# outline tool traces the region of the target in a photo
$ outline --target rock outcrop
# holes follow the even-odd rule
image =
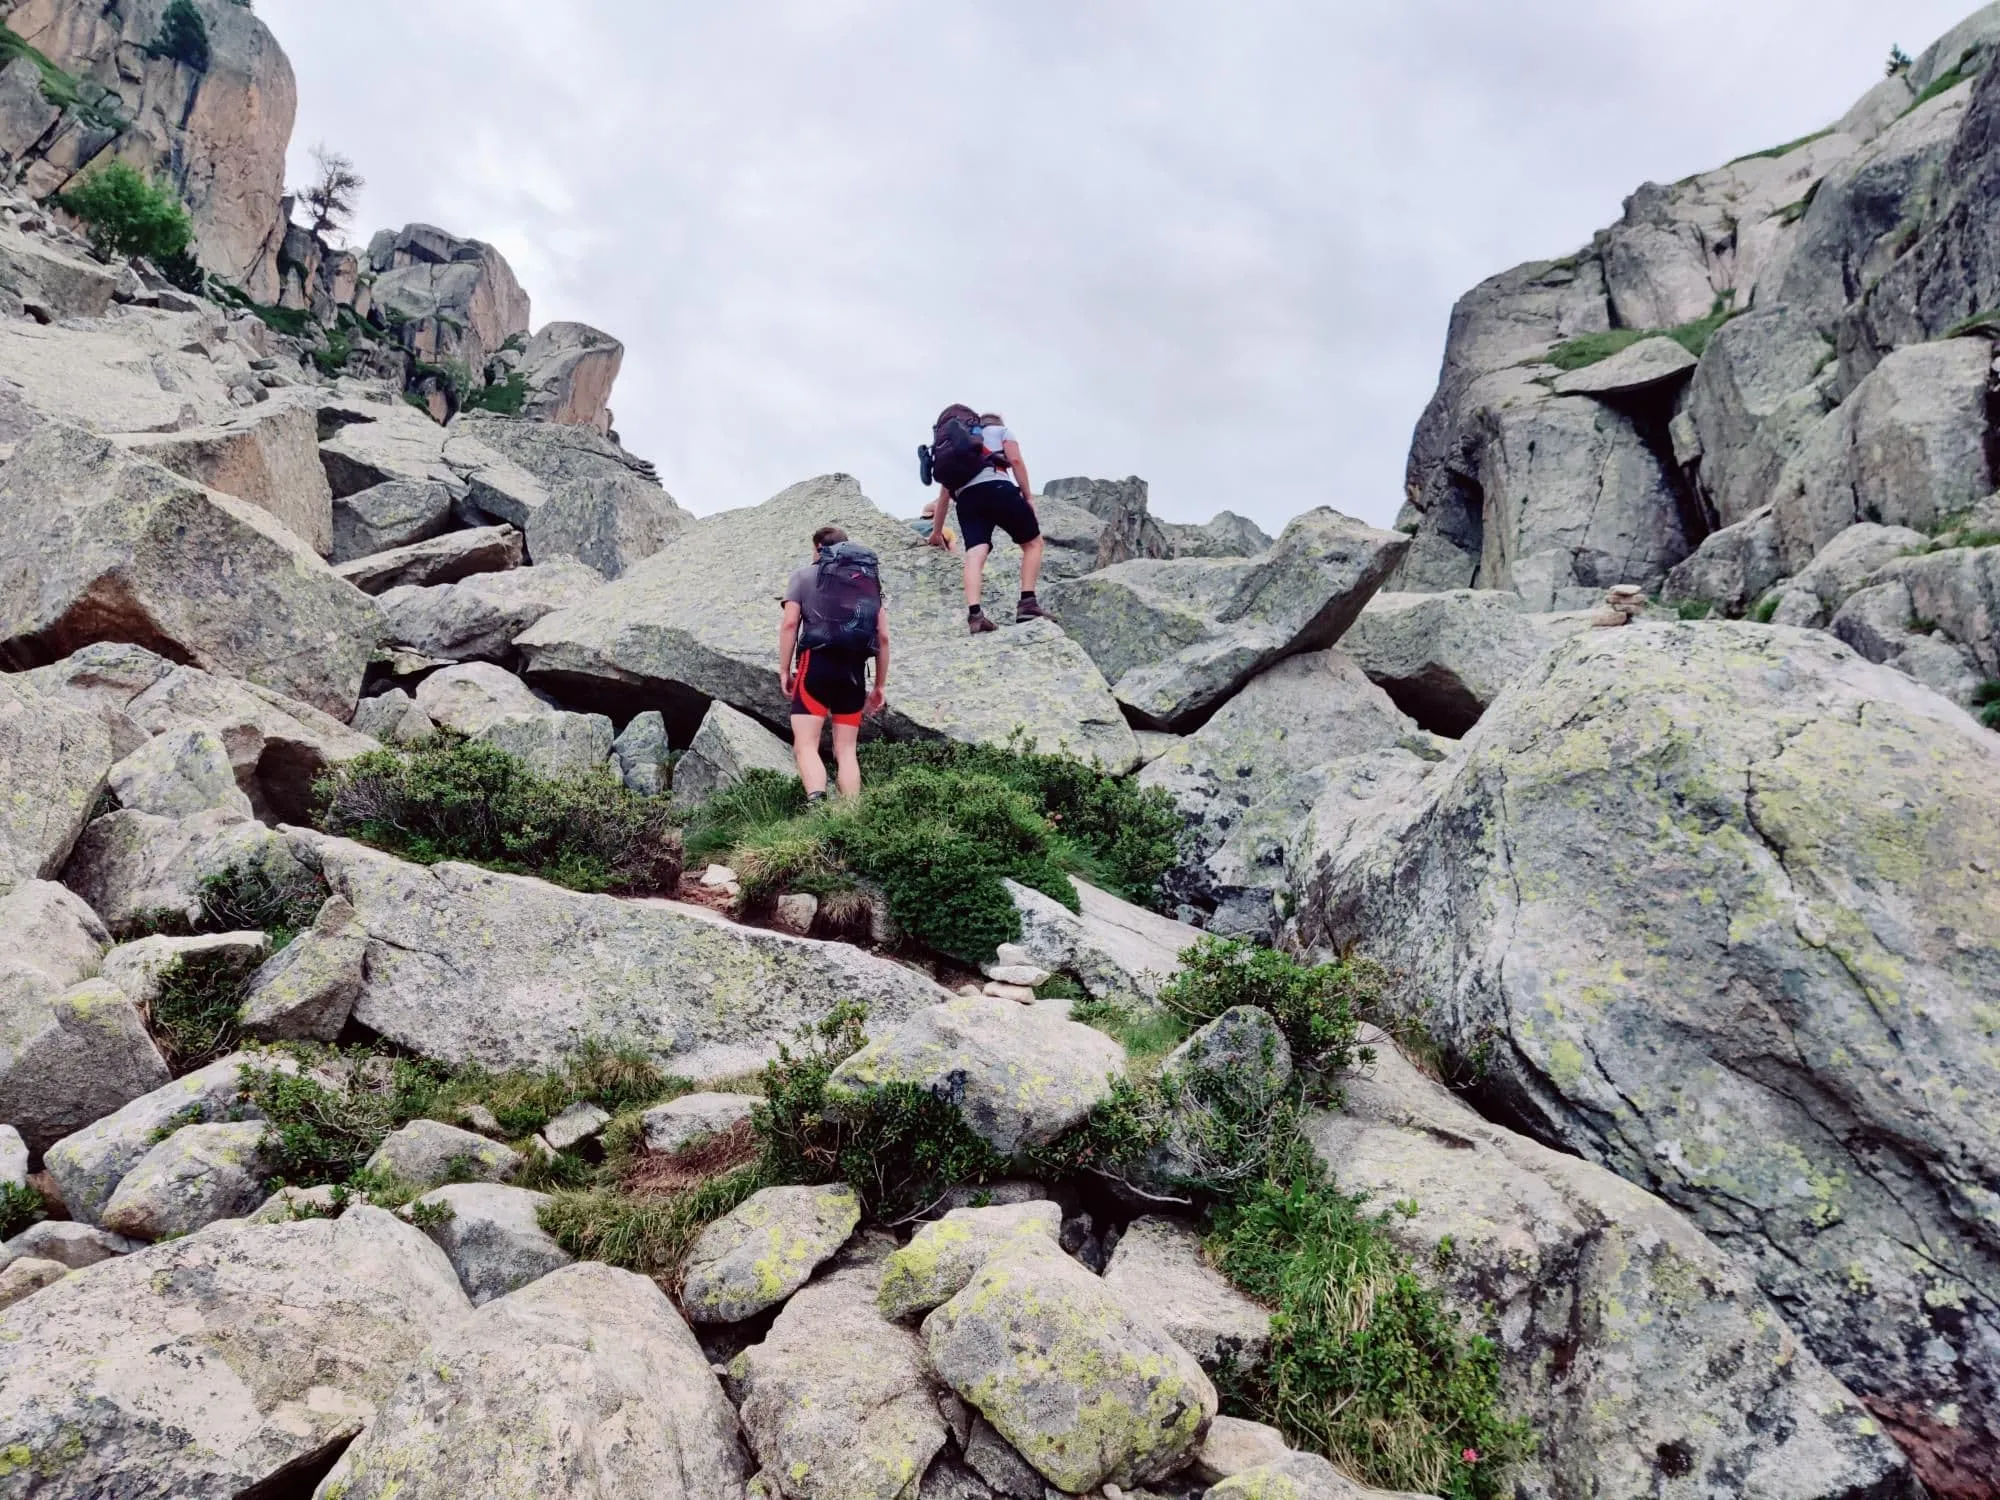
[[[79,836],[113,760],[111,735],[96,714],[49,697],[17,678],[0,678],[0,765],[5,767],[8,791],[0,800],[0,893],[27,881],[52,878],[59,872]]]
[[[2000,1437],[2000,1394],[1983,1353],[2000,1329],[2000,1250],[1984,1211],[2000,1172],[1981,1100],[1995,1085],[1980,1009],[2000,979],[2000,880],[1989,848],[2000,831],[2000,741],[1942,699],[1811,631],[1702,623],[1596,631],[1567,643],[1508,691],[1409,804],[1380,804],[1309,879],[1300,920],[1308,941],[1365,944],[1403,977],[1408,1006],[1454,1054],[1483,1056],[1484,1094],[1537,1135],[1656,1190],[1747,1263],[1810,1347],[1865,1400],[1934,1484],[1947,1474],[1990,1470]]]

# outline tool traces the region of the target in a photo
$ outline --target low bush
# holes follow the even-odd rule
[[[465,394],[462,405],[463,410],[480,410],[503,415],[518,415],[523,410],[527,395],[527,383],[525,375],[518,371],[509,373],[503,380],[486,384]]]
[[[160,973],[158,993],[147,1008],[146,1019],[153,1038],[175,1077],[200,1068],[234,1050],[241,1037],[238,1021],[244,982],[257,966],[258,961],[223,952],[190,952],[175,959]]]
[[[694,1240],[708,1224],[731,1211],[766,1183],[756,1165],[726,1171],[679,1191],[634,1194],[615,1186],[557,1193],[540,1214],[540,1223],[568,1253],[578,1258],[599,1261],[656,1278],[677,1291],[682,1261]]]
[[[119,927],[121,941],[154,934],[181,936],[260,930],[271,936],[273,951],[281,950],[312,923],[331,891],[320,872],[291,862],[244,863],[205,878],[200,882],[197,914],[191,920],[185,911],[169,908],[146,911]]]
[[[10,1182],[0,1183],[0,1240],[7,1240],[47,1217],[47,1208],[40,1194],[30,1187]]]
[[[1677,617],[1683,621],[1699,621],[1707,619],[1713,611],[1712,603],[1705,600],[1683,600],[1676,607]]]
[[[150,182],[126,162],[114,160],[92,170],[78,185],[56,196],[56,204],[79,219],[96,255],[107,261],[121,257],[142,256],[156,262],[184,255],[193,238],[193,226],[187,210],[169,184]]]
[[[1359,1020],[1381,1001],[1387,975],[1378,964],[1363,958],[1343,959],[1309,966],[1284,953],[1238,941],[1203,937],[1181,953],[1181,971],[1161,990],[1160,1003],[1183,1018],[1192,1030],[1236,1006],[1257,1006],[1271,1015],[1285,1034],[1296,1066],[1308,1077],[1349,1066],[1356,1058],[1355,1039]]]
[[[1976,716],[1985,727],[2000,730],[2000,680],[1987,680],[1978,685],[1973,694],[1974,711]]]
[[[552,779],[536,774],[515,756],[494,746],[442,732],[410,747],[369,752],[338,768],[316,786],[323,830],[348,835],[421,864],[455,859],[502,871],[536,875],[569,888],[592,892],[647,893],[676,890],[681,872],[682,843],[667,802],[632,792],[605,768]]]

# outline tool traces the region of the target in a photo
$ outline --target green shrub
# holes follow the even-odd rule
[[[871,743],[860,748],[865,783],[883,781],[915,767],[996,778],[1027,795],[1056,832],[1062,864],[1095,883],[1139,905],[1157,904],[1159,880],[1174,863],[1181,820],[1166,792],[1111,775],[1070,755],[1037,752],[1018,734],[1007,746],[969,745],[947,740]]]
[[[1981,724],[1991,729],[2000,730],[2000,680],[1987,680],[1978,685],[1973,694],[1974,711]]]
[[[463,401],[463,410],[481,410],[509,416],[518,415],[523,409],[528,392],[526,377],[521,371],[509,372],[503,381],[491,382],[467,393]]]
[[[474,1104],[490,1110],[509,1139],[522,1138],[540,1131],[549,1121],[576,1103],[592,1103],[615,1115],[637,1106],[660,1102],[688,1091],[692,1085],[663,1071],[650,1055],[635,1048],[614,1046],[598,1040],[587,1040],[562,1068],[541,1071],[517,1070],[495,1073],[472,1065],[462,1068],[438,1085],[425,1102],[428,1112],[445,1119]]]
[[[108,261],[116,257],[142,256],[156,262],[185,254],[194,233],[189,215],[174,190],[164,183],[151,183],[126,162],[114,160],[94,169],[75,187],[55,197],[58,205],[81,221],[95,254]]]
[[[9,1182],[0,1183],[0,1240],[8,1240],[48,1216],[43,1198],[33,1188]]]
[[[724,1172],[677,1192],[640,1194],[609,1187],[556,1193],[539,1215],[541,1225],[571,1256],[602,1262],[678,1285],[680,1264],[701,1229],[735,1208],[766,1183],[757,1165]]]
[[[118,929],[121,940],[156,934],[183,936],[254,930],[265,931],[271,938],[274,952],[288,946],[298,933],[310,927],[331,891],[322,873],[290,862],[280,865],[246,863],[206,877],[200,882],[197,915],[191,921],[183,910],[163,909],[144,912]]]
[[[1181,953],[1182,970],[1161,990],[1160,1003],[1197,1028],[1236,1006],[1257,1006],[1271,1015],[1285,1034],[1296,1066],[1308,1073],[1323,1073],[1351,1065],[1357,1053],[1354,1044],[1359,1019],[1380,1002],[1387,975],[1379,965],[1359,957],[1308,966],[1284,953],[1238,941],[1203,937]]]
[[[1338,1192],[1302,1142],[1279,1168],[1213,1215],[1210,1245],[1219,1266],[1243,1291],[1276,1308],[1269,1359],[1257,1371],[1226,1380],[1227,1410],[1275,1425],[1296,1445],[1322,1453],[1368,1484],[1465,1500],[1494,1500],[1511,1493],[1504,1470],[1527,1451],[1532,1438],[1524,1424],[1506,1421],[1501,1412],[1497,1350],[1487,1339],[1469,1336],[1357,1199]]]
[[[1750,612],[1749,618],[1757,623],[1764,624],[1770,623],[1782,598],[1781,591],[1773,590],[1759,599]]]
[[[352,355],[352,343],[347,334],[339,327],[326,330],[326,346],[311,351],[311,358],[322,374],[331,377],[337,374],[345,367]]]
[[[206,72],[211,64],[210,48],[206,25],[191,0],[172,0],[163,15],[160,31],[145,50],[150,57],[174,59],[197,72]]]
[[[763,769],[753,769],[735,784],[724,789],[695,808],[685,832],[686,855],[691,864],[729,853],[756,830],[797,818],[805,809],[805,791],[798,778]]]
[[[256,969],[258,961],[223,952],[190,952],[176,958],[160,973],[158,993],[148,1008],[147,1018],[152,1035],[175,1077],[201,1067],[234,1050],[242,1036],[237,1022],[245,979]]]
[[[676,890],[681,870],[681,841],[666,802],[634,793],[605,768],[556,778],[538,776],[514,755],[491,745],[441,732],[412,747],[371,752],[346,763],[317,785],[323,830],[352,836],[419,863],[460,860],[503,871],[530,873],[577,890],[645,893]]]
[[[1713,610],[1712,604],[1705,600],[1686,600],[1679,603],[1676,608],[1677,617],[1684,621],[1700,621],[1708,618]]]
[[[1734,315],[1730,298],[1723,296],[1715,299],[1709,315],[1669,329],[1618,329],[1582,335],[1559,344],[1545,355],[1523,362],[1530,364],[1548,364],[1566,372],[1594,365],[1644,340],[1663,336],[1673,339],[1698,358],[1705,352],[1707,344],[1717,330]]]

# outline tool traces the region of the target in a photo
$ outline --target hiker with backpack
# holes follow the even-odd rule
[[[959,403],[939,414],[930,445],[918,449],[922,482],[940,484],[928,540],[932,546],[949,546],[945,522],[951,506],[956,501],[964,545],[963,581],[970,634],[994,631],[999,627],[982,613],[983,573],[996,529],[1003,531],[1021,548],[1021,587],[1015,622],[1048,617],[1037,600],[1035,591],[1045,545],[1032,499],[1032,490],[1019,443],[996,412],[982,415]]]
[[[790,704],[795,760],[810,806],[825,797],[827,777],[819,746],[824,723],[831,718],[838,793],[847,798],[859,795],[861,774],[855,752],[863,716],[883,709],[889,662],[889,636],[875,552],[850,542],[842,529],[828,524],[813,533],[814,562],[791,573],[784,599],[779,641],[781,687]],[[866,680],[869,659],[875,663],[872,689]]]

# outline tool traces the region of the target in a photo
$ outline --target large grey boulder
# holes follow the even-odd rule
[[[264,510],[321,557],[333,550],[332,492],[319,456],[317,419],[313,408],[297,401],[273,400],[259,405],[222,424],[120,438],[121,447],[211,490],[226,494]]]
[[[1884,526],[1863,520],[1836,534],[1803,569],[1784,583],[1771,618],[1773,623],[1823,626],[1847,599],[1876,580],[1881,571],[1908,553],[1924,551],[1929,541],[1925,534],[1902,526]]]
[[[418,687],[414,703],[435,723],[472,737],[507,716],[551,712],[547,704],[511,673],[493,663],[475,662],[450,666],[427,676]]]
[[[828,1103],[834,1110],[863,1100],[870,1090],[891,1084],[916,1084],[952,1101],[974,1132],[1004,1156],[1046,1143],[1085,1118],[1125,1070],[1124,1049],[1105,1034],[1069,1020],[1056,1010],[983,995],[957,997],[919,1012],[896,1029],[872,1041],[838,1065],[826,1083]]]
[[[1099,1278],[1059,1251],[1023,1241],[989,1258],[963,1291],[928,1316],[921,1328],[934,1369],[1039,1472],[1060,1490],[1080,1494],[1108,1481],[1130,1487],[1171,1473],[1184,1464],[1217,1411],[1217,1394],[1195,1359],[1155,1324],[1134,1314]]]
[[[1093,998],[1145,1003],[1179,970],[1179,953],[1200,936],[1197,929],[1145,909],[1073,878],[1081,910],[1075,913],[1043,893],[1010,881],[1003,882],[1021,920],[1022,933],[1016,945],[1033,964],[1074,977]]]
[[[880,726],[889,736],[936,735],[980,743],[1003,743],[1020,727],[1043,749],[1066,748],[1121,772],[1137,760],[1130,730],[1101,675],[1078,645],[1045,621],[967,639],[958,558],[927,547],[913,530],[876,509],[851,478],[837,474],[795,485],[761,505],[703,518],[583,604],[548,617],[517,638],[532,680],[546,683],[566,700],[614,712],[660,708],[677,743],[692,737],[710,700],[718,699],[774,728],[790,722],[771,659],[779,605],[789,574],[810,559],[810,536],[820,525],[839,523],[853,540],[878,552],[893,641],[892,691]],[[1011,574],[997,567],[988,571],[989,601],[996,619],[1011,615]]]
[[[394,1380],[371,1424],[334,1466],[316,1493],[345,1500],[421,1500],[437,1496],[534,1496],[541,1500],[741,1500],[747,1471],[730,1408],[692,1334],[656,1285],[640,1276],[596,1263],[564,1267],[438,1331],[422,1356],[385,1373]]]
[[[640,1122],[647,1151],[663,1154],[675,1154],[719,1134],[730,1132],[749,1123],[758,1099],[750,1094],[695,1092],[645,1110]]]
[[[417,1119],[389,1134],[366,1162],[365,1170],[426,1191],[453,1182],[500,1182],[515,1174],[525,1159],[512,1148],[467,1130],[430,1119]]]
[[[332,546],[328,559],[337,565],[426,541],[448,530],[452,517],[452,495],[448,487],[438,481],[399,479],[369,487],[332,502]]]
[[[1240,1291],[1204,1259],[1200,1231],[1185,1222],[1151,1214],[1133,1221],[1121,1236],[1104,1271],[1104,1285],[1126,1300],[1136,1315],[1158,1324],[1208,1371],[1227,1365],[1245,1375],[1261,1366],[1269,1350],[1271,1313]]]
[[[441,586],[471,577],[520,567],[525,557],[523,534],[510,525],[492,525],[456,531],[355,558],[335,568],[338,575],[366,593],[379,595],[396,588]]]
[[[1725,324],[1709,341],[1688,391],[1687,412],[1698,460],[1697,485],[1721,528],[1734,527],[1768,504],[1780,472],[1833,401],[1820,387],[1822,372],[1830,373],[1834,346],[1802,309],[1781,305],[1756,309]]]
[[[1557,376],[1552,387],[1558,395],[1616,396],[1645,391],[1685,380],[1697,366],[1697,358],[1675,339],[1657,336],[1640,340],[1606,359]],[[1655,321],[1633,325],[1643,327],[1673,326],[1684,320],[1676,318],[1665,324]],[[1701,294],[1713,298],[1704,275]]]
[[[22,1256],[7,1262],[0,1270],[0,1309],[10,1306],[70,1275],[70,1269],[57,1262]]]
[[[168,1081],[168,1067],[147,1032],[138,1010],[116,985],[101,979],[89,979],[68,988],[9,983],[0,997],[0,1118],[14,1125],[32,1150],[40,1150]]]
[[[253,814],[250,799],[237,785],[227,748],[215,730],[200,724],[174,729],[155,737],[112,767],[106,780],[123,808],[177,819],[214,809],[247,818]]]
[[[240,1051],[156,1088],[49,1146],[44,1166],[59,1188],[68,1212],[86,1224],[98,1224],[117,1187],[157,1143],[182,1126],[226,1121],[249,1111],[242,1099],[243,1069],[249,1066],[269,1072],[295,1072],[297,1064],[288,1058]]]
[[[1185,732],[1198,726],[1257,673],[1285,657],[1330,646],[1345,631],[1408,548],[1408,538],[1370,528],[1323,506],[1293,521],[1269,551],[1253,559],[1134,560],[1049,588],[1044,599],[1102,670],[1129,715],[1146,727]]]
[[[913,1332],[884,1318],[875,1305],[878,1266],[863,1264],[840,1269],[796,1293],[780,1312],[764,1340],[740,1353],[729,1369],[739,1396],[743,1427],[768,1479],[786,1500],[901,1500],[914,1494],[931,1461],[947,1443],[947,1428],[938,1408],[936,1379],[927,1367],[923,1345]]]
[[[318,415],[323,437],[319,454],[336,501],[387,483],[441,483],[458,493],[465,487],[444,461],[445,431],[427,415],[386,393],[348,385],[340,395],[323,402]]]
[[[519,369],[528,392],[522,414],[544,422],[587,427],[602,436],[610,429],[609,395],[622,365],[624,346],[614,337],[583,323],[552,322],[536,332],[522,353]]]
[[[339,1219],[214,1229],[74,1274],[0,1314],[0,1423],[14,1444],[50,1458],[35,1487],[41,1494],[79,1499],[115,1491],[140,1474],[157,1493],[238,1494],[296,1465],[304,1468],[336,1453],[367,1423],[423,1348],[469,1315],[469,1307],[443,1255],[419,1233],[379,1209],[356,1206]]]
[[[682,1305],[691,1319],[703,1323],[738,1323],[783,1302],[844,1245],[860,1222],[860,1201],[851,1186],[838,1184],[824,1187],[794,1186],[764,1188],[706,1227],[690,1246],[683,1267]]]
[[[393,639],[429,656],[449,661],[506,660],[516,637],[543,616],[578,603],[603,583],[599,574],[581,564],[558,559],[532,567],[474,575],[455,583],[391,588],[377,596]]]
[[[604,768],[611,753],[615,737],[611,720],[603,715],[544,710],[503,715],[482,727],[474,737],[513,754],[533,772],[544,777],[575,775]]]
[[[0,475],[0,506],[13,518],[0,548],[0,658],[18,667],[42,666],[96,640],[119,638],[162,645],[191,664],[248,679],[343,719],[351,714],[364,670],[384,627],[373,601],[333,574],[311,549],[262,509],[190,482],[76,429],[52,426],[23,441]]]
[[[426,738],[437,729],[427,713],[417,706],[411,695],[400,688],[391,688],[384,692],[363,698],[357,706],[353,724],[356,730],[369,735],[385,744],[408,745]]]
[[[70,854],[114,758],[110,733],[96,714],[48,697],[18,678],[0,677],[0,767],[4,765],[11,794],[0,800],[0,893],[24,882],[54,878]],[[33,787],[32,797],[18,790]]]
[[[797,779],[797,766],[790,746],[753,719],[719,700],[710,704],[689,746],[673,766],[672,789],[676,801],[689,805],[700,802],[737,783],[751,770],[765,770]]]
[[[876,1303],[884,1316],[901,1320],[926,1312],[957,1295],[990,1257],[1022,1236],[1037,1237],[1048,1246],[1058,1246],[1063,1217],[1060,1205],[1044,1198],[1024,1202],[949,1209],[943,1218],[920,1227],[907,1245],[887,1256],[881,1263]]]
[[[1780,550],[1777,522],[1769,506],[1764,506],[1706,537],[1699,548],[1670,571],[1660,593],[1663,604],[1701,603],[1732,617],[1742,615],[1788,572]]]
[[[1986,679],[2000,678],[2000,546],[1951,547],[1919,556],[1900,557],[1886,562],[1874,576],[1879,584],[1898,585],[1908,593],[1909,603],[1907,618],[1925,621],[1969,651]]]
[[[945,994],[926,975],[844,944],[819,942],[737,925],[677,902],[584,895],[524,877],[500,875],[453,863],[416,867],[342,840],[300,835],[318,855],[335,892],[348,898],[368,936],[365,984],[352,1017],[386,1039],[439,1060],[494,1068],[554,1066],[590,1039],[632,1042],[694,1080],[738,1074],[762,1063],[799,1025],[822,1014],[831,994],[869,1003],[873,1026],[887,1029]]]
[[[1455,1310],[1497,1342],[1504,1407],[1533,1426],[1541,1441],[1512,1475],[1521,1491],[1534,1494],[1649,1493],[1673,1480],[1797,1498],[1892,1493],[1908,1483],[1908,1464],[1857,1399],[1804,1346],[1745,1271],[1672,1207],[1609,1172],[1484,1121],[1377,1036],[1373,1067],[1343,1079],[1344,1108],[1312,1117],[1308,1137],[1345,1190],[1368,1193],[1371,1202],[1415,1204],[1415,1211],[1386,1216],[1384,1229]]]
[[[30,1153],[19,1132],[11,1125],[0,1126],[0,1183],[17,1188],[26,1188],[29,1174]]]
[[[1989,1224],[1963,1212],[2000,1175],[2000,1141],[1979,1101],[1992,1091],[1992,1063],[1978,1040],[1985,999],[2000,982],[2000,886],[1990,851],[2000,834],[2000,741],[1951,704],[1818,632],[1705,622],[1594,631],[1568,642],[1509,690],[1415,799],[1387,810],[1329,854],[1301,891],[1301,941],[1339,948],[1358,941],[1397,973],[1401,1001],[1454,1057],[1480,1054],[1485,1094],[1537,1136],[1655,1189],[1748,1266],[1827,1366],[1864,1397],[1928,1475],[1978,1469],[2000,1450],[2000,1394],[1979,1351],[2000,1335],[2000,1253]],[[1923,1416],[1950,1407],[1956,1426]]]
[[[416,1200],[418,1209],[428,1211],[424,1230],[445,1253],[475,1308],[507,1295],[574,1261],[539,1223],[539,1211],[551,1201],[545,1194],[491,1183],[460,1183],[437,1188]]]
[[[266,1127],[256,1120],[188,1125],[175,1131],[148,1151],[121,1180],[101,1213],[102,1226],[113,1233],[148,1241],[188,1234],[218,1219],[242,1217],[263,1203],[271,1164],[265,1152]]]
[[[1456,738],[1468,731],[1503,688],[1559,640],[1587,626],[1587,615],[1549,616],[1528,613],[1520,595],[1504,590],[1454,590],[1438,593],[1377,593],[1342,637],[1339,649],[1425,731]]]
[[[0,896],[0,995],[11,1001],[17,996],[50,993],[98,975],[102,970],[101,958],[110,942],[108,931],[88,905],[65,887],[48,881],[30,880]]]
[[[1239,893],[1239,886],[1219,880],[1208,862],[1251,809],[1277,795],[1284,801],[1272,816],[1280,826],[1294,821],[1313,801],[1310,787],[1293,792],[1298,774],[1343,757],[1393,745],[1418,729],[1350,657],[1338,649],[1290,657],[1256,676],[1196,732],[1144,767],[1137,779],[1142,787],[1164,790],[1184,821],[1176,865],[1165,882],[1171,897],[1211,909]]]
[[[1884,358],[1839,407],[1822,419],[1780,477],[1771,498],[1782,555],[1792,571],[1803,567],[1842,530],[1862,520],[1929,531],[1991,494],[1996,480],[1987,455],[1987,398],[1991,345],[1982,338],[1965,338],[1896,350]]]
[[[292,854],[286,838],[260,823],[242,820],[233,813],[209,812],[178,820],[123,810],[94,819],[84,832],[63,871],[64,882],[93,907],[110,928],[120,929],[147,914],[173,910],[193,921],[201,916],[203,881],[233,870],[250,870],[282,883],[309,880],[311,875]]]
[[[252,813],[267,821],[307,821],[312,808],[312,783],[331,768],[378,746],[371,736],[313,707],[262,686],[174,663],[140,646],[109,642],[93,644],[26,675],[42,692],[94,709],[115,735],[133,735],[127,754],[145,738],[198,726],[220,735],[237,785],[249,798]]]
[[[529,556],[539,565],[565,557],[590,567],[605,578],[617,578],[691,526],[692,518],[664,491],[650,465],[633,457],[593,426],[512,419],[484,413],[468,413],[454,422],[447,457],[457,463],[474,445],[502,461],[497,465],[487,456],[483,466],[528,478],[521,506],[508,505],[490,477],[482,486],[480,472],[471,473],[474,503],[525,529]]]
[[[646,711],[634,716],[618,734],[612,746],[612,766],[626,787],[643,795],[658,795],[666,789],[669,773],[671,748],[662,716],[658,711]]]

